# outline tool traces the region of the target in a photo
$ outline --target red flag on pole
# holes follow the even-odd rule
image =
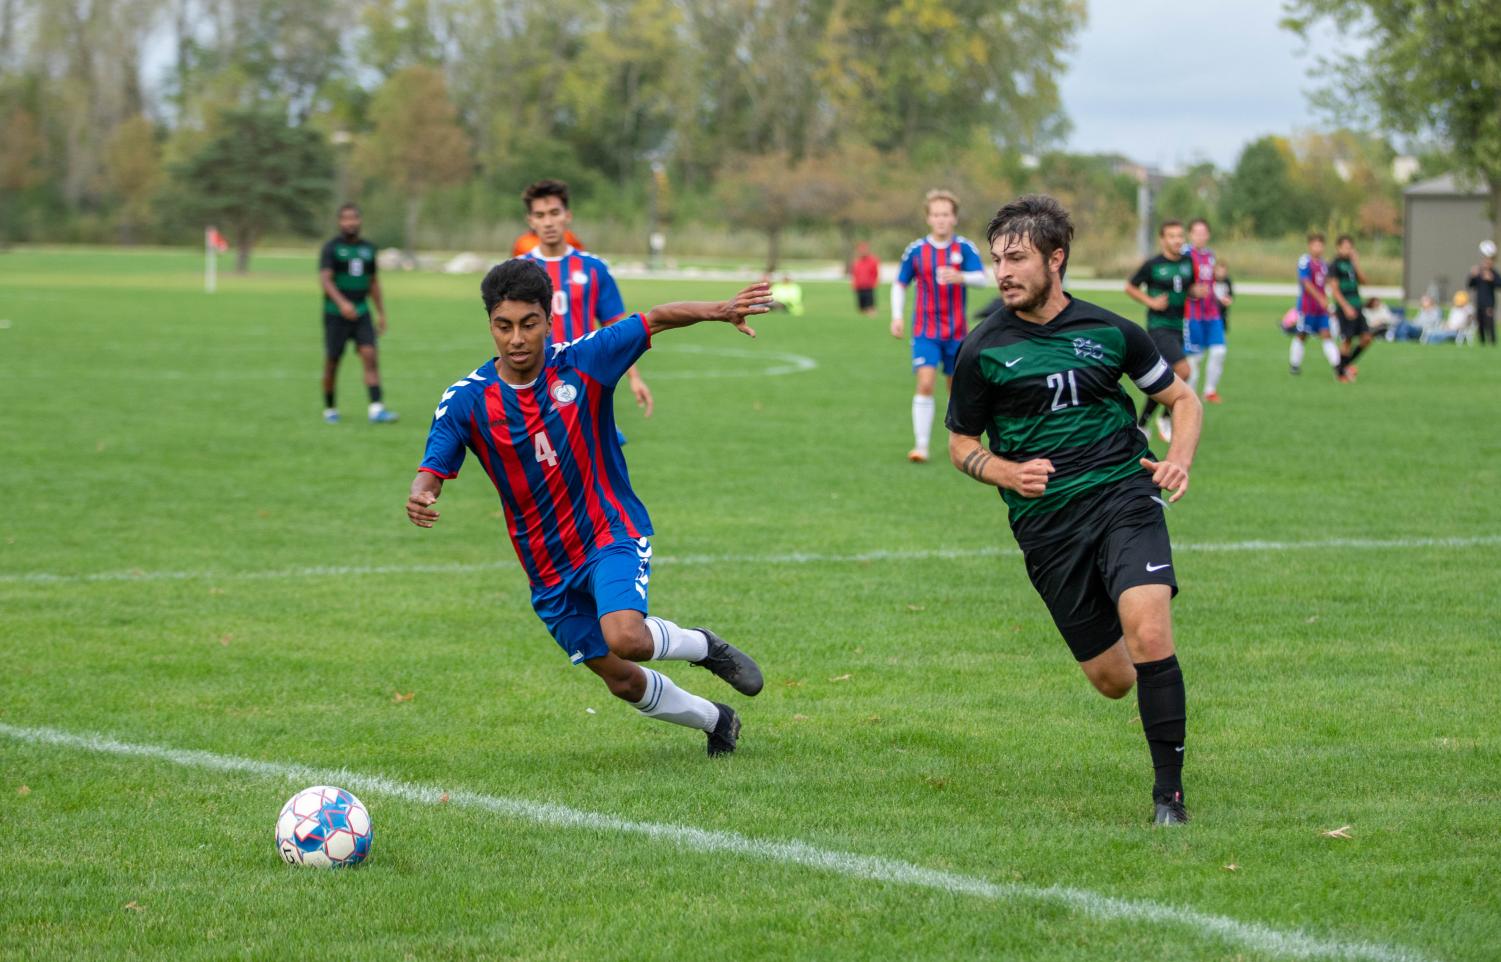
[[[228,242],[216,228],[211,226],[207,231],[207,239],[209,244],[218,252],[226,252],[229,248]]]

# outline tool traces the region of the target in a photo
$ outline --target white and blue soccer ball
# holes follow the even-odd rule
[[[284,804],[276,822],[276,844],[280,856],[288,865],[324,868],[354,867],[369,855],[372,842],[372,826],[368,810],[357,798],[347,791],[332,786],[313,786],[298,792]]]

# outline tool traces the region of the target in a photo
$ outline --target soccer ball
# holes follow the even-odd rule
[[[289,865],[325,868],[354,867],[369,855],[372,842],[372,826],[368,811],[358,799],[347,791],[332,786],[313,786],[296,793],[283,806],[276,822],[276,846],[283,860]]]

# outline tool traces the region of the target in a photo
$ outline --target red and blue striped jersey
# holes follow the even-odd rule
[[[446,390],[434,415],[420,469],[445,479],[457,477],[467,450],[474,453],[499,492],[512,545],[533,586],[555,586],[585,562],[595,550],[618,541],[649,536],[653,529],[645,507],[632,490],[615,425],[612,396],[617,382],[650,345],[650,332],[643,316],[638,314],[573,341],[551,345],[542,372],[528,385],[512,386],[499,379],[495,357]]]
[[[967,288],[965,284],[940,284],[937,279],[938,268],[945,265],[966,272],[984,269],[978,250],[970,241],[961,236],[956,236],[943,246],[935,245],[930,238],[924,237],[909,245],[902,256],[896,279],[898,283],[910,286],[916,280],[916,293],[912,330],[913,337],[943,340],[961,340],[966,334]]]
[[[556,344],[574,341],[597,327],[613,324],[625,316],[623,302],[616,283],[606,263],[599,257],[569,247],[565,254],[554,259],[542,256],[538,247],[522,256],[538,263],[547,271],[553,285],[552,324],[552,342]]]
[[[1216,261],[1214,253],[1207,249],[1200,251],[1185,244],[1185,251],[1191,259],[1194,283],[1203,285],[1208,293],[1202,297],[1188,297],[1185,301],[1185,319],[1191,321],[1215,320],[1221,318],[1221,306],[1214,292],[1214,273]]]
[[[1306,316],[1318,317],[1328,315],[1328,308],[1314,299],[1308,292],[1304,284],[1305,281],[1311,282],[1314,287],[1321,292],[1325,290],[1327,275],[1327,266],[1322,259],[1313,258],[1310,254],[1305,253],[1299,258],[1298,267],[1299,295],[1297,301],[1299,312]]]

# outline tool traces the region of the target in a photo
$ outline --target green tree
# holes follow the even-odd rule
[[[469,137],[456,121],[456,109],[448,94],[443,72],[430,66],[415,65],[398,71],[379,89],[370,109],[375,122],[375,131],[358,146],[357,159],[363,171],[400,191],[405,202],[404,245],[409,250],[415,246],[415,234],[423,202],[434,188],[460,184],[473,173]]]
[[[1295,186],[1292,174],[1294,158],[1286,140],[1272,136],[1265,136],[1247,145],[1243,150],[1226,184],[1223,202],[1223,214],[1226,221],[1262,237],[1281,236],[1310,226],[1309,215],[1303,194]]]
[[[104,159],[105,177],[116,205],[121,242],[130,243],[136,241],[139,230],[151,221],[152,205],[161,175],[161,153],[154,126],[145,116],[138,115],[119,124],[113,132],[106,146]]]
[[[1452,154],[1456,171],[1486,185],[1491,193],[1491,217],[1501,228],[1501,20],[1493,7],[1467,0],[1288,0],[1285,25],[1306,38],[1317,24],[1329,24],[1345,35],[1365,41],[1366,49],[1357,57],[1344,52],[1321,61],[1321,72],[1333,85],[1315,98],[1315,103],[1344,122],[1361,119],[1395,135],[1441,142]]]
[[[326,141],[312,128],[290,125],[283,114],[254,109],[239,109],[222,114],[217,128],[197,152],[172,170],[172,188],[168,197],[175,212],[197,224],[216,225],[236,248],[236,272],[245,273],[253,247],[270,229],[284,228],[307,233],[315,231],[318,219],[329,203],[332,166]]]

